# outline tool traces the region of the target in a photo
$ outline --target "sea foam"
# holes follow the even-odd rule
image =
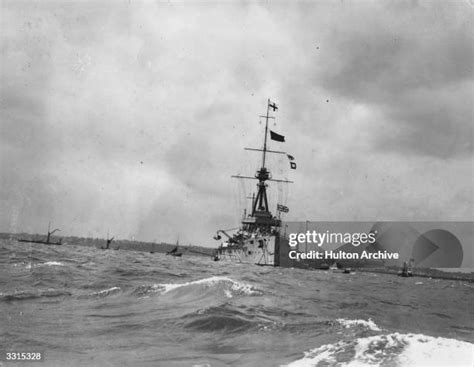
[[[60,262],[53,261],[50,261],[46,262],[40,265],[49,266],[64,266],[64,264]]]
[[[121,290],[121,288],[119,287],[113,287],[106,289],[92,293],[90,296],[94,296],[103,297],[107,296],[113,293],[115,293]]]
[[[420,334],[409,334],[394,333],[386,335],[380,335],[340,342],[333,344],[327,344],[307,352],[302,359],[290,363],[287,367],[315,366],[319,364],[327,366],[349,367],[370,366],[383,366],[387,365],[408,367],[413,366],[467,366],[472,367],[474,360],[473,352],[474,344],[458,340],[439,337],[437,338]]]
[[[381,331],[381,330],[370,318],[367,320],[358,319],[360,320],[337,319],[336,321],[347,328],[359,326],[364,327],[373,331]]]
[[[238,294],[251,295],[259,295],[263,293],[253,286],[252,285],[236,281],[230,278],[222,276],[215,276],[211,277],[188,282],[183,283],[171,284],[155,284],[153,288],[161,292],[161,294],[165,294],[178,289],[186,287],[186,288],[195,286],[202,287],[209,289],[216,287],[222,287],[226,297],[230,298],[234,295]]]

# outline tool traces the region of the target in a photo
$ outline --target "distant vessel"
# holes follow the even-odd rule
[[[106,246],[104,247],[100,247],[103,249],[110,249],[110,246],[112,242],[114,239],[114,237],[113,237],[109,239],[109,235],[107,234]]]
[[[401,270],[398,274],[399,276],[404,277],[411,277],[413,276],[412,267],[412,263],[413,259],[409,259],[411,260],[408,262],[404,262]]]
[[[22,239],[17,239],[18,242],[37,243],[41,244],[54,245],[62,245],[62,240],[60,239],[56,242],[52,242],[51,239],[51,235],[52,235],[56,232],[60,231],[60,229],[55,229],[51,231],[50,228],[50,224],[49,222],[48,229],[46,240],[42,240]]]
[[[170,255],[176,257],[181,257],[182,255],[182,253],[180,252],[178,252],[179,246],[179,237],[178,239],[175,248],[174,248],[166,253],[166,255]]]
[[[213,259],[216,261],[227,260],[238,262],[265,265],[278,266],[280,254],[279,236],[281,227],[280,212],[289,212],[286,206],[278,204],[277,209],[279,213],[278,217],[274,216],[270,210],[267,195],[267,181],[290,183],[293,181],[273,179],[269,170],[266,166],[266,153],[284,154],[292,161],[294,158],[285,152],[279,151],[275,151],[267,149],[267,139],[270,132],[270,139],[284,143],[284,136],[278,134],[272,131],[269,132],[268,124],[268,120],[274,118],[269,115],[271,108],[275,112],[278,108],[275,103],[272,103],[268,100],[266,116],[260,116],[265,118],[265,131],[263,149],[245,148],[247,150],[262,152],[262,166],[256,173],[254,177],[248,176],[231,176],[240,179],[254,179],[258,180],[257,187],[257,195],[252,197],[252,207],[251,212],[248,216],[244,211],[244,217],[241,223],[241,227],[229,230],[218,230],[214,238],[216,240],[221,240],[223,234],[227,239],[216,250]],[[296,168],[295,164],[291,162],[291,167]],[[238,230],[232,234],[227,233],[234,230]]]

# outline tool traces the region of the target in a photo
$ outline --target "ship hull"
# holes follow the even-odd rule
[[[62,245],[62,243],[60,242],[50,242],[38,240],[33,240],[21,239],[16,240],[19,242],[31,243],[35,243],[49,245]]]
[[[241,263],[263,265],[273,266],[277,265],[277,248],[276,244],[277,238],[276,236],[260,236],[246,239],[236,244],[222,245],[217,251],[217,260],[222,261],[227,261]]]

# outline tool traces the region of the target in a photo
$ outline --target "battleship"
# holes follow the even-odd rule
[[[257,194],[252,197],[251,213],[247,215],[245,209],[241,226],[232,230],[219,229],[213,239],[218,240],[226,239],[215,250],[214,261],[229,261],[272,266],[280,266],[280,245],[281,213],[288,213],[288,207],[277,203],[278,217],[273,215],[270,209],[267,194],[268,181],[275,182],[292,183],[292,181],[272,178],[272,174],[266,166],[267,154],[285,154],[290,161],[290,168],[296,168],[293,157],[285,152],[268,149],[268,135],[272,141],[284,142],[284,136],[280,135],[269,129],[268,125],[269,119],[275,119],[270,114],[270,109],[274,112],[279,108],[268,99],[266,116],[260,116],[265,119],[265,130],[263,142],[263,149],[245,148],[246,150],[262,152],[262,163],[261,167],[254,176],[233,175],[232,178],[257,180]]]

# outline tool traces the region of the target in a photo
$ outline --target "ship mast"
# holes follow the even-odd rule
[[[254,177],[242,176],[231,176],[237,178],[257,179],[257,194],[252,204],[252,211],[250,216],[244,219],[242,223],[252,230],[259,228],[267,231],[271,229],[271,227],[279,226],[281,222],[280,220],[273,216],[269,209],[268,200],[266,190],[267,185],[265,181],[271,181],[291,183],[292,181],[272,179],[270,172],[265,166],[267,153],[273,153],[286,154],[286,152],[267,150],[268,128],[268,121],[274,117],[269,115],[271,107],[275,111],[277,108],[276,104],[270,102],[268,98],[267,105],[267,111],[265,116],[259,116],[265,118],[265,132],[263,149],[245,148],[247,150],[262,151],[262,166],[256,173]]]
[[[267,101],[267,111],[265,116],[260,116],[265,118],[265,127],[264,142],[262,158],[262,166],[255,176],[259,181],[258,185],[257,183],[258,190],[256,198],[253,203],[251,216],[255,216],[256,212],[269,213],[271,216],[268,206],[268,201],[266,191],[267,184],[264,182],[270,178],[270,172],[266,169],[265,165],[266,161],[267,145],[268,127],[268,120],[275,117],[269,116],[270,107],[271,103],[269,98]],[[273,104],[274,108],[277,107]]]
[[[270,99],[268,99],[267,104],[267,111],[266,116],[264,116],[266,120],[265,129],[264,142],[263,153],[262,168],[265,168],[265,161],[267,148],[267,144],[268,126],[268,119],[270,118],[269,114],[270,104]]]

